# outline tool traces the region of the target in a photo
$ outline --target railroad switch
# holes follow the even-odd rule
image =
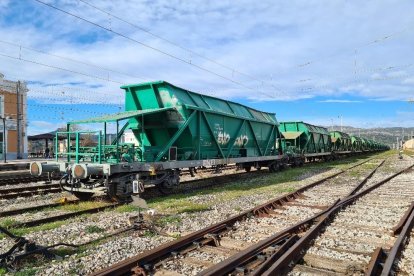
[[[15,271],[15,265],[17,262],[34,254],[38,254],[42,255],[47,258],[61,258],[48,251],[50,247],[45,247],[36,245],[36,243],[27,239],[23,237],[17,236],[10,232],[6,229],[0,226],[0,232],[4,234],[15,241],[15,243],[6,253],[0,254],[0,267],[4,267],[13,272]]]

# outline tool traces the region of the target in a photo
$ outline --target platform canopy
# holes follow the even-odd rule
[[[114,114],[106,115],[93,118],[85,119],[86,120],[74,121],[68,123],[70,124],[76,124],[93,123],[114,122],[135,117],[138,117],[162,112],[170,110],[177,110],[173,107],[169,107],[165,108],[160,108],[152,109],[138,110],[122,112]]]
[[[282,132],[282,134],[285,139],[289,139],[289,140],[298,138],[303,132],[304,131],[288,131],[286,132]]]
[[[33,135],[28,136],[28,140],[30,141],[47,140],[52,140],[56,138],[56,131],[52,131],[54,132],[45,133],[41,134]],[[67,138],[66,136],[59,135],[58,140],[63,140]]]

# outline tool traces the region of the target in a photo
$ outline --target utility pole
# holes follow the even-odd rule
[[[19,80],[17,83],[16,96],[17,94],[17,114],[16,123],[17,141],[17,159],[21,159],[21,128],[20,124],[21,110],[20,91],[20,87],[21,83]]]

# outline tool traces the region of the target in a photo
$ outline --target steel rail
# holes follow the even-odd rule
[[[276,245],[280,242],[283,235],[287,235],[291,238],[296,234],[303,233],[313,225],[320,221],[321,216],[327,215],[323,218],[326,219],[333,209],[342,202],[339,198],[337,201],[321,212],[310,218],[296,224],[244,250],[243,250],[227,259],[201,272],[200,275],[209,276],[222,275],[231,274],[236,269],[241,270],[248,265],[246,263],[255,261],[260,254],[265,255],[263,253],[265,249]],[[278,259],[290,248],[294,246],[295,242],[300,239],[295,239],[294,242],[290,240],[286,241],[277,251],[267,256],[262,264],[258,265],[253,271],[247,271],[252,273],[252,275],[261,275]],[[378,168],[384,164],[385,160],[383,160],[380,164],[375,167],[349,194],[344,197],[344,199],[348,198],[356,193],[372,176],[376,172]]]
[[[172,252],[187,252],[197,247],[198,245],[210,243],[215,241],[214,236],[221,232],[229,230],[236,222],[251,216],[265,216],[275,208],[285,204],[293,199],[297,198],[302,193],[307,190],[356,167],[364,164],[375,158],[370,158],[324,178],[314,182],[286,195],[276,198],[256,207],[229,218],[225,220],[190,234],[178,239],[162,245],[158,247],[117,263],[109,267],[94,273],[92,275],[98,276],[105,275],[128,275],[132,274],[132,270],[138,266],[150,271],[155,263],[163,259],[169,258]]]
[[[397,176],[405,172],[414,167],[414,165],[409,166],[409,167],[399,171],[396,173],[382,180],[368,188],[356,194],[344,199],[339,203],[331,210],[326,214],[325,218],[321,221],[314,227],[310,230],[292,247],[270,267],[261,275],[286,275],[290,271],[294,264],[301,259],[306,252],[306,249],[315,238],[322,232],[324,228],[329,222],[333,220],[336,214],[344,208],[355,202],[359,198],[365,195],[381,186]]]
[[[387,255],[386,254],[385,250],[381,247],[377,247],[373,253],[372,254],[369,263],[365,272],[365,276],[375,276],[380,275],[381,269],[382,271],[382,265],[385,260]]]
[[[61,186],[58,184],[47,184],[43,185],[29,186],[14,188],[4,189],[0,189],[0,195],[8,194],[12,193],[16,193],[28,191],[32,191],[45,190],[54,188],[58,188]]]
[[[207,178],[189,180],[181,182],[180,186],[173,190],[169,193],[165,194],[159,191],[157,187],[155,186],[146,187],[144,193],[140,196],[144,199],[150,199],[156,197],[168,196],[174,194],[179,194],[184,192],[204,189],[208,187],[218,187],[242,178],[245,179],[250,179],[262,174],[267,173],[271,174],[271,172],[263,171],[254,171],[248,172],[243,171],[225,175],[220,175]],[[377,157],[372,157],[357,164],[345,169],[345,171],[368,162],[376,158]]]
[[[62,192],[62,191],[59,184],[53,184],[51,185],[47,185],[37,186],[31,187],[35,189],[20,188],[13,190],[8,193],[5,192],[3,193],[0,192],[0,200],[3,199],[12,199],[20,197],[30,197],[34,195],[44,194],[53,193],[58,193]],[[18,192],[18,190],[24,190],[24,192]]]
[[[45,181],[49,180],[49,177],[47,176],[37,176],[25,175],[21,176],[19,175],[13,176],[9,175],[6,177],[0,177],[0,187],[4,186],[13,185],[18,185],[18,184],[34,182]]]
[[[67,213],[55,216],[48,217],[40,219],[24,222],[17,223],[12,226],[14,228],[31,227],[36,226],[47,223],[63,220],[85,214],[89,214],[96,213],[103,211],[107,209],[116,207],[122,205],[121,203],[116,203],[105,206],[104,206],[88,209],[75,212]]]
[[[391,275],[393,270],[395,261],[398,259],[405,245],[409,238],[411,232],[414,226],[414,201],[410,207],[408,212],[409,216],[408,217],[404,216],[404,227],[400,231],[400,233],[398,237],[390,251],[386,259],[382,269],[381,276],[386,276]]]
[[[79,202],[79,200],[72,200],[74,201],[70,201],[59,203],[55,203],[39,205],[25,208],[15,209],[4,211],[0,212],[0,217],[5,217],[28,212],[42,210],[42,209],[51,208],[57,207],[69,204],[74,204]]]

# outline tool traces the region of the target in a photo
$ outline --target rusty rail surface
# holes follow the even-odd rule
[[[281,206],[298,197],[305,191],[356,167],[366,163],[375,158],[371,158],[357,164],[353,165],[334,174],[312,183],[288,194],[269,201],[263,204],[208,227],[158,247],[122,261],[100,271],[94,273],[91,275],[132,275],[134,269],[150,271],[158,261],[171,258],[171,253],[178,252],[184,253],[192,250],[201,244],[215,243],[215,236],[219,233],[227,230],[238,221],[244,220],[246,218],[252,216],[265,216],[275,208]],[[308,221],[303,221],[296,225],[292,226],[290,230],[293,231],[301,228],[309,223]],[[281,241],[289,236],[281,235],[277,237],[271,236]],[[262,247],[266,244],[266,240],[259,243]],[[319,216],[328,211],[324,209]],[[315,216],[308,220],[314,221],[316,218]]]
[[[371,256],[367,269],[365,272],[365,276],[375,276],[379,275],[382,269],[382,265],[385,260],[387,256],[386,252],[385,251],[382,247],[377,247]]]
[[[402,251],[405,245],[409,238],[411,232],[414,226],[414,201],[408,210],[409,216],[403,216],[404,224],[403,228],[399,230],[399,234],[398,238],[395,242],[388,255],[383,266],[381,276],[387,275],[385,276],[391,275],[394,265],[395,260],[399,258]]]
[[[269,269],[265,271],[262,275],[283,275],[287,274],[296,263],[302,258],[311,242],[323,231],[325,225],[327,225],[334,218],[337,213],[348,206],[353,203],[359,198],[365,195],[381,186],[397,176],[401,174],[414,167],[414,165],[410,166],[380,181],[379,182],[363,191],[344,199],[339,203],[331,210],[326,214],[325,218],[303,236],[300,240],[272,265]],[[414,213],[411,215],[414,216]]]
[[[249,261],[256,261],[258,255],[263,254],[266,260],[262,264],[250,271],[254,275],[261,275],[266,274],[268,270],[272,268],[273,264],[279,260],[286,259],[279,266],[286,266],[290,264],[295,256],[300,256],[299,252],[302,250],[302,244],[309,242],[315,238],[318,233],[315,228],[319,229],[329,221],[327,220],[342,209],[336,206],[343,205],[345,200],[354,194],[369,180],[379,167],[383,165],[384,160],[352,190],[350,194],[341,200],[339,199],[326,209],[312,217],[296,224],[264,240],[267,246],[263,247],[260,242],[217,264],[201,272],[201,275],[210,275],[208,276],[231,274],[235,269],[239,270],[246,266]],[[316,226],[295,243],[292,242],[283,244],[277,251],[271,254],[267,253],[265,256],[262,252],[271,245],[275,246],[279,241],[279,236],[289,234],[290,236],[305,232],[315,224],[316,222],[318,226]],[[279,275],[279,271],[275,274],[271,273],[271,275]],[[284,256],[289,253],[288,257]]]
[[[19,197],[29,197],[37,194],[56,193],[62,192],[59,184],[44,184],[46,185],[41,185],[22,187],[17,188],[1,189],[0,192],[0,199],[11,199]]]
[[[75,212],[67,213],[55,216],[48,217],[40,219],[24,222],[17,223],[12,226],[14,228],[31,227],[43,224],[67,219],[85,214],[89,214],[96,213],[103,211],[107,209],[114,208],[123,204],[119,203],[115,203],[113,204],[112,204],[95,208],[88,209]]]
[[[39,205],[30,207],[17,209],[13,209],[5,211],[0,212],[0,218],[3,217],[15,215],[33,211],[36,211],[48,208],[52,208],[61,206],[69,204],[74,204],[79,202],[79,200],[70,200],[72,201],[68,201],[60,203],[55,203]]]

